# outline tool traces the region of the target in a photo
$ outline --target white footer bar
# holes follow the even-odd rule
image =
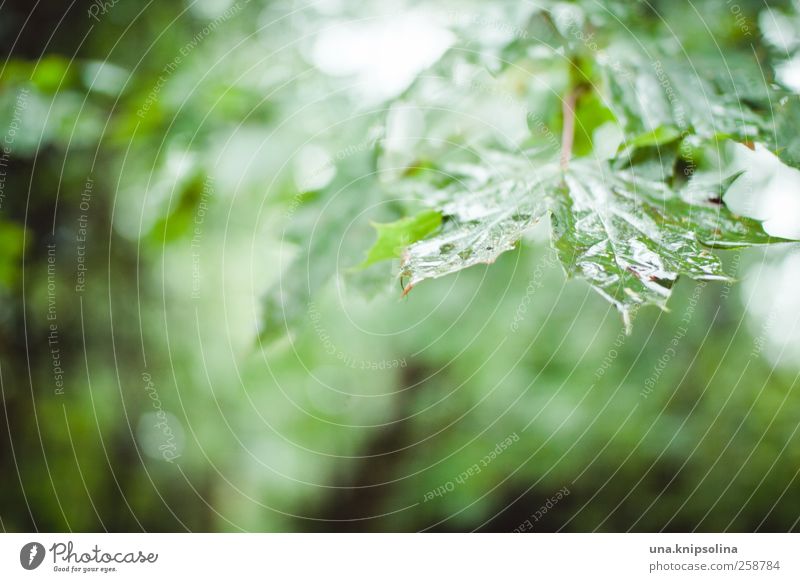
[[[664,580],[800,580],[800,537],[792,534],[331,534],[4,534],[0,536],[0,580],[173,580],[188,576],[209,580],[219,577],[228,580],[284,580],[367,581],[487,580],[503,578],[510,580]]]

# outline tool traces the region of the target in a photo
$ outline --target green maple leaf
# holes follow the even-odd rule
[[[766,79],[760,69],[750,70],[739,78],[733,76],[728,63],[718,63],[702,56],[683,61],[673,57],[657,58],[648,63],[628,53],[615,61],[615,69],[603,68],[604,84],[608,87],[609,99],[622,120],[626,133],[637,136],[626,142],[627,146],[640,147],[665,144],[688,134],[707,140],[729,139],[745,143],[762,143],[790,166],[800,169],[800,138],[797,131],[800,120],[800,96],[783,89]],[[711,74],[706,79],[697,69],[728,71],[727,75]],[[736,64],[746,71],[752,63],[737,56]]]
[[[661,181],[645,178],[630,169],[618,170],[583,159],[573,164],[557,191],[560,195],[552,213],[553,245],[568,274],[582,276],[622,313],[626,326],[630,326],[630,312],[642,305],[650,304],[665,308],[673,286],[681,274],[697,280],[728,280],[718,256],[709,251],[710,247],[734,247],[775,242],[756,221],[732,214],[721,202],[721,194],[739,175],[714,183],[692,181],[685,190],[676,191]]]
[[[496,152],[486,152],[482,157],[486,165],[462,163],[447,167],[446,173],[453,178],[452,184],[428,197],[428,203],[434,203],[444,217],[443,227],[437,236],[419,241],[409,246],[403,255],[401,275],[408,279],[406,292],[415,284],[425,279],[441,277],[479,263],[491,263],[502,253],[513,248],[524,232],[536,223],[547,211],[547,198],[535,195],[536,188],[543,188],[558,175],[551,165],[543,165],[538,170],[519,157],[502,155]]]
[[[426,279],[442,277],[479,263],[492,263],[501,254],[515,247],[528,229],[546,215],[552,220],[552,244],[567,274],[582,278],[620,311],[628,329],[632,311],[645,304],[665,308],[672,289],[681,274],[697,280],[728,280],[720,261],[711,249],[782,242],[766,233],[758,221],[732,214],[724,202],[725,192],[740,176],[726,171],[720,163],[700,171],[701,162],[685,152],[723,149],[725,140],[763,144],[789,165],[799,168],[798,139],[791,129],[798,126],[798,98],[768,83],[740,95],[726,90],[724,82],[705,78],[668,55],[646,62],[623,51],[624,58],[610,50],[611,60],[587,63],[584,57],[552,53],[535,62],[516,46],[515,51],[526,55],[521,62],[493,71],[491,94],[509,92],[522,101],[531,95],[520,82],[520,69],[533,75],[551,74],[551,87],[563,88],[563,115],[537,110],[529,139],[516,150],[486,131],[471,140],[463,135],[464,119],[469,121],[470,111],[456,111],[459,102],[475,103],[455,96],[448,99],[440,76],[466,67],[455,53],[449,66],[445,60],[404,97],[404,105],[425,112],[424,122],[434,133],[421,151],[425,154],[402,173],[398,184],[411,183],[420,201],[443,216],[442,228],[434,235],[410,244],[404,253],[399,275],[407,282],[404,293]],[[609,125],[624,134],[615,154],[598,157],[594,142],[599,130]],[[550,134],[563,133],[559,156],[541,138],[543,124]],[[484,76],[480,82],[462,82],[456,87],[485,88]],[[536,103],[547,103],[547,96],[540,91]],[[558,75],[556,61],[563,61],[564,72]],[[678,173],[680,163],[689,169]]]
[[[408,246],[404,256],[400,274],[409,281],[406,290],[426,279],[442,277],[479,263],[491,263],[502,253],[512,249],[530,227],[548,214],[552,222],[552,243],[567,273],[587,279],[594,289],[617,307],[628,324],[632,310],[649,303],[663,308],[680,274],[699,280],[727,280],[719,258],[709,250],[713,247],[734,247],[775,242],[756,221],[732,214],[720,201],[721,194],[739,175],[715,182],[692,181],[680,191],[647,176],[637,168],[615,169],[607,162],[583,158],[575,161],[564,171],[556,158],[547,159],[539,152],[528,155],[524,164],[517,155],[502,156],[495,151],[484,158],[495,171],[487,172],[484,166],[448,166],[445,171],[458,178],[433,200],[446,218],[441,233]]]
[[[378,146],[377,173],[392,198],[412,198],[427,211],[391,223],[375,225],[379,237],[358,267],[370,267],[380,261],[401,257],[399,273],[405,292],[426,279],[442,277],[480,263],[490,263],[517,244],[539,219],[551,218],[553,246],[568,275],[582,278],[620,311],[628,326],[633,309],[650,304],[663,308],[680,275],[702,280],[726,279],[713,248],[780,242],[768,236],[757,221],[732,214],[725,204],[725,190],[740,177],[724,165],[727,142],[764,146],[789,167],[800,168],[800,97],[776,82],[774,55],[731,38],[703,44],[704,28],[694,19],[675,35],[675,29],[642,23],[643,4],[545,3],[545,7],[508,12],[515,39],[503,47],[484,27],[466,27],[463,44],[454,46],[387,108],[384,139]],[[357,207],[381,189],[368,187],[362,198],[350,197],[353,206],[326,213],[327,193],[306,211],[321,220],[319,233],[301,249],[265,302],[265,330],[277,332],[303,317],[307,299],[335,273],[341,236]],[[357,264],[362,247],[346,263]]]

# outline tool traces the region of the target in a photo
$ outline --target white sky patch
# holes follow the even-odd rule
[[[782,51],[791,52],[800,45],[800,32],[795,21],[790,17],[774,9],[769,9],[762,11],[759,15],[759,26],[766,41],[775,48]]]
[[[324,73],[338,77],[354,77],[362,97],[370,102],[378,102],[395,96],[407,88],[418,74],[437,60],[455,40],[450,31],[438,25],[421,10],[405,14],[393,14],[378,18],[352,22],[345,22],[322,31],[316,40],[312,52],[313,63]]]
[[[234,1],[232,0],[195,0],[190,3],[190,9],[200,18],[214,19],[222,15],[224,11],[233,5]]]
[[[293,161],[293,174],[295,183],[299,191],[304,192],[318,190],[327,186],[336,174],[336,169],[332,158],[326,150],[319,146],[311,144],[303,147]]]
[[[407,166],[413,162],[416,156],[417,147],[425,130],[425,122],[423,113],[412,105],[404,103],[396,103],[391,106],[387,116],[385,137],[383,141],[383,154],[380,160],[381,171],[386,173],[382,176],[383,179],[394,180],[398,179]]]
[[[731,187],[725,195],[725,201],[732,212],[762,220],[765,231],[773,236],[788,238],[800,238],[800,172],[784,164],[773,154],[761,145],[757,145],[754,151],[741,144],[734,144],[733,169],[747,171]]]
[[[796,93],[800,93],[800,54],[796,54],[793,58],[781,64],[776,67],[776,72],[778,80],[787,88]]]
[[[742,298],[748,309],[748,317],[751,331],[756,338],[763,338],[764,344],[763,355],[769,359],[773,364],[795,370],[800,368],[800,294],[796,293],[800,282],[800,254],[794,252],[777,261],[764,264],[759,262],[749,268],[743,282],[744,290]],[[764,297],[769,297],[769,301],[765,301]]]
[[[112,96],[116,96],[121,93],[130,75],[129,71],[123,68],[104,61],[90,61],[85,64],[82,73],[82,78],[83,82],[90,90],[100,92]]]

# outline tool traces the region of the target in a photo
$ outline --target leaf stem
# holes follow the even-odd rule
[[[562,114],[563,118],[562,135],[562,141],[560,159],[560,164],[562,171],[566,171],[571,158],[574,139],[575,121],[575,111],[577,99],[580,90],[580,86],[576,86],[571,89],[562,102]]]

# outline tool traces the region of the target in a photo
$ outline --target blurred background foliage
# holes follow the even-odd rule
[[[394,2],[197,0],[171,3],[77,0],[71,3],[5,2],[0,9],[0,126],[5,138],[0,203],[0,358],[4,427],[0,434],[0,521],[4,530],[293,531],[514,530],[565,486],[571,492],[534,524],[536,530],[797,530],[800,511],[797,375],[800,369],[796,246],[720,253],[740,285],[679,283],[668,312],[643,309],[627,337],[615,310],[579,281],[566,281],[547,244],[546,224],[496,263],[423,284],[405,299],[388,262],[356,272],[375,236],[369,222],[394,220],[408,211],[404,193],[381,178],[375,150],[388,148],[382,128],[389,103],[450,46],[466,38],[481,63],[485,47],[504,45],[512,53],[531,6],[509,2]],[[631,38],[645,43],[653,30],[674,30],[688,52],[751,50],[739,13],[755,37],[793,30],[797,12],[793,3],[727,2],[708,0],[691,4],[668,2],[605,2],[608,13],[638,24]],[[481,461],[511,436],[519,438],[483,465]],[[482,110],[514,129],[499,106]],[[784,66],[800,41],[785,45]],[[530,93],[529,108],[548,106]],[[775,50],[757,41],[756,51]]]

